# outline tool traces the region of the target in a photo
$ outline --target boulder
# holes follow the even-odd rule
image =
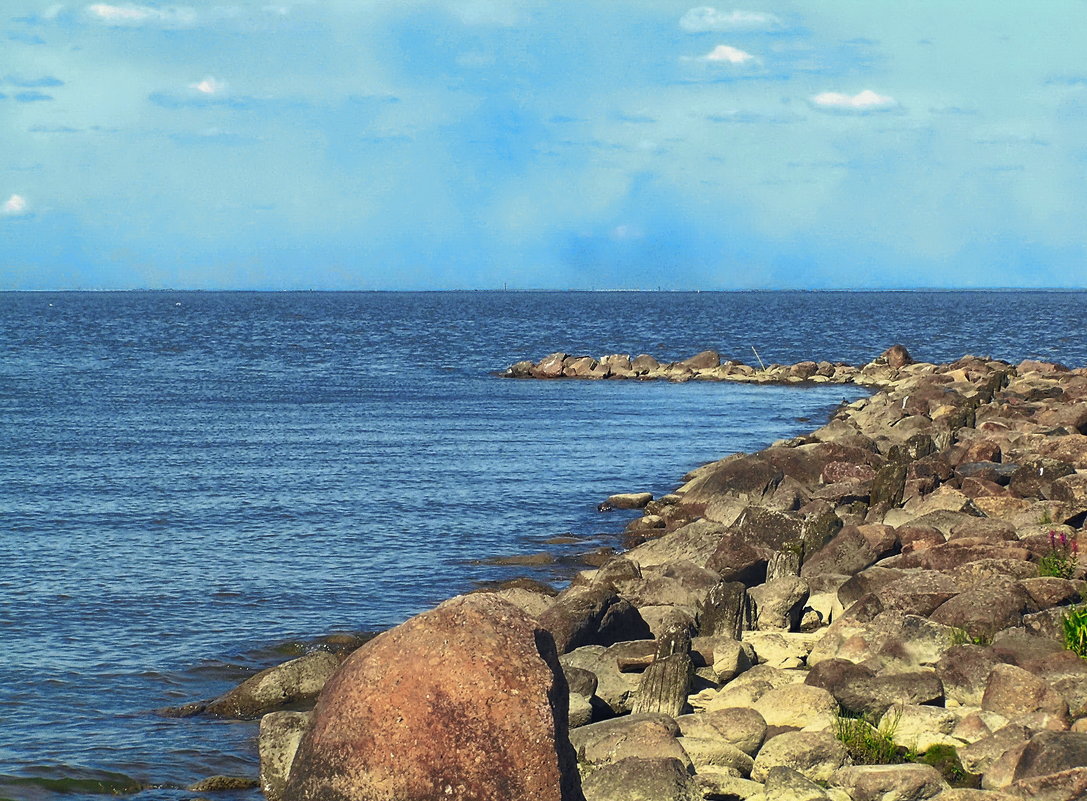
[[[573,587],[562,593],[551,607],[538,618],[539,625],[551,633],[560,654],[586,644],[598,644],[607,645],[615,642],[648,638],[651,633],[635,608],[628,602],[621,598],[610,587],[599,586],[595,587]]]
[[[560,662],[564,669],[576,669],[585,670],[593,674],[596,678],[595,696],[610,709],[612,714],[622,714],[630,711],[632,707],[632,697],[638,686],[638,676],[620,672],[618,665],[619,655],[624,651],[630,652],[631,647],[625,644],[611,647],[596,645],[583,646],[560,656]],[[640,650],[651,656],[655,650],[654,640],[644,640]]]
[[[817,730],[833,728],[839,709],[837,702],[831,694],[822,688],[804,684],[791,684],[765,692],[754,704],[754,709],[759,712],[769,727]]]
[[[563,373],[564,363],[567,357],[566,353],[555,353],[546,357],[540,361],[532,372],[532,375],[537,378],[557,378],[561,377]]]
[[[875,525],[846,526],[822,548],[809,556],[801,570],[801,576],[805,578],[824,573],[855,574],[894,552],[897,542],[894,530],[890,526]]]
[[[1030,730],[1023,726],[1015,725],[1006,725],[987,737],[982,738],[960,749],[958,755],[965,770],[977,775],[986,774],[1007,752],[1024,748],[1031,736]],[[1005,783],[1012,781],[1010,775]]]
[[[204,711],[208,715],[219,718],[250,719],[290,704],[314,699],[328,680],[340,665],[340,658],[327,651],[316,651],[259,672],[229,692],[209,703]]]
[[[677,363],[692,370],[705,370],[719,367],[721,363],[720,356],[716,351],[710,350],[706,350]]]
[[[898,765],[867,765],[844,767],[833,776],[831,784],[848,792],[853,801],[887,801],[892,798],[913,801],[926,801],[951,788],[935,767],[922,764],[902,764]]]
[[[260,763],[260,785],[266,801],[287,801],[285,794],[288,778],[299,744],[312,722],[312,712],[279,711],[266,714],[261,718],[257,743]]]
[[[1023,615],[1038,611],[1031,596],[1018,582],[1006,580],[1000,581],[994,580],[989,583],[979,585],[948,600],[934,611],[930,617],[932,621],[964,630],[973,638],[990,638],[1001,630],[1020,625]]]
[[[585,778],[582,786],[586,801],[702,801],[702,794],[682,763],[675,759],[630,757],[595,770]],[[507,799],[518,798],[531,798],[531,796],[508,796]]]
[[[613,494],[606,499],[605,503],[611,507],[617,509],[644,509],[653,499],[652,493],[646,492],[639,493],[625,493]]]
[[[736,747],[718,737],[695,737],[681,736],[678,741],[690,758],[695,772],[720,771],[734,773],[744,777],[749,776],[753,765],[753,758]]]
[[[809,584],[804,580],[794,576],[784,576],[748,590],[748,597],[752,605],[752,616],[756,629],[764,631],[771,630],[790,631],[795,629],[799,623],[800,613],[810,594]]]
[[[1069,716],[1068,705],[1060,694],[1044,681],[1028,671],[1014,665],[1000,664],[995,666],[990,673],[981,705],[983,709],[995,712],[1013,721],[1038,712],[1048,713],[1066,721]]]
[[[1033,736],[1024,749],[1015,768],[1014,775],[1015,780],[1031,779],[1087,766],[1087,733],[1060,731],[1043,731]]]
[[[970,644],[954,645],[944,653],[936,665],[936,672],[944,687],[946,697],[966,706],[980,706],[988,684],[990,673],[1000,662],[992,648]]]
[[[691,761],[676,739],[679,734],[679,728],[671,717],[659,714],[636,714],[586,725],[570,732],[570,741],[576,752],[578,762],[584,766],[596,767],[617,762],[630,757],[638,757],[656,759],[675,759],[686,768],[690,768]]]
[[[582,798],[574,753],[567,736],[568,689],[551,637],[521,610],[489,593],[457,597],[374,638],[352,654],[325,686],[314,712],[314,721],[299,745],[285,795],[293,801],[358,801],[380,797],[409,801],[451,796],[490,801],[525,798],[577,801]]]
[[[847,748],[829,732],[785,732],[766,742],[756,757],[751,774],[752,780],[765,782],[770,771],[776,767],[788,767],[814,782],[827,782],[848,760]]]
[[[770,768],[765,781],[765,801],[831,801],[832,797],[824,788],[807,778],[799,772],[783,766]]]
[[[730,744],[749,756],[754,756],[763,744],[767,730],[767,725],[760,713],[749,707],[725,707],[717,710],[679,716],[675,719],[683,738],[700,738],[717,739]]]

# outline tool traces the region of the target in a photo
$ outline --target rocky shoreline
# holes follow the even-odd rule
[[[649,355],[612,354],[598,358],[556,352],[536,362],[526,361],[517,362],[499,374],[503,378],[534,379],[635,380],[663,380],[680,383],[692,380],[734,382],[760,384],[854,384],[873,387],[883,386],[894,378],[895,371],[910,363],[910,356],[904,347],[895,345],[868,365],[856,366],[840,362],[804,361],[790,365],[764,364],[754,351],[760,363],[757,369],[738,360],[723,360],[717,351],[707,350],[680,361],[664,363]]]
[[[529,579],[455,598],[350,651],[318,651],[260,674],[198,713],[260,718],[261,785],[268,799],[453,799],[591,801],[811,801],[1075,799],[1087,798],[1087,661],[1066,647],[1087,589],[1078,546],[1087,510],[1087,371],[1034,360],[1013,364],[969,356],[947,365],[916,363],[897,345],[866,366],[803,364],[744,371],[710,352],[667,366],[617,356],[583,362],[562,353],[506,371],[511,378],[612,378],[856,383],[878,389],[873,396],[845,405],[813,433],[701,466],[672,494],[623,493],[601,506],[643,510],[626,530],[627,551],[577,575],[561,593]],[[318,696],[313,711],[271,711]]]

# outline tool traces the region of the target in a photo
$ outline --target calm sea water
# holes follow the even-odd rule
[[[153,708],[215,696],[256,669],[291,656],[292,646],[328,632],[384,629],[482,580],[512,576],[516,570],[470,564],[484,557],[551,550],[560,556],[614,542],[626,518],[594,510],[613,491],[672,489],[686,470],[739,450],[752,450],[819,425],[839,401],[861,396],[855,387],[801,389],[697,383],[507,381],[492,374],[510,363],[560,350],[596,355],[626,351],[679,359],[710,346],[735,359],[788,363],[808,358],[866,362],[897,341],[923,360],[950,360],[968,352],[1008,359],[1056,358],[1077,366],[1087,363],[1085,293],[153,293],[0,293],[0,799],[76,799],[143,784],[137,799],[191,799],[183,787],[213,773],[256,776],[255,723],[156,718]],[[580,546],[548,546],[544,540],[568,532],[595,537]],[[222,798],[258,799],[249,791]]]

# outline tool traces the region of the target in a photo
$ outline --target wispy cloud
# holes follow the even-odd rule
[[[26,103],[46,101],[50,101],[54,99],[52,96],[35,90],[30,90],[14,93],[13,97],[17,102]]]
[[[24,196],[17,194],[12,194],[0,207],[0,216],[19,216],[28,213],[29,207],[27,200]]]
[[[226,82],[220,80],[212,76],[208,76],[198,82],[189,85],[188,87],[206,95],[215,95],[220,94],[226,90],[227,86]]]
[[[864,90],[855,95],[849,95],[837,92],[823,92],[810,98],[811,106],[818,110],[840,113],[847,113],[860,114],[892,110],[898,108],[899,104],[893,97],[879,94],[871,90]]]
[[[198,20],[197,12],[191,7],[174,6],[161,8],[143,5],[95,3],[86,7],[86,13],[93,19],[112,26],[137,26],[149,24],[170,27],[188,27],[196,24]]]
[[[712,7],[705,6],[692,8],[683,15],[679,22],[680,28],[690,33],[742,31],[762,31],[782,29],[782,21],[772,14],[742,10],[720,11]]]
[[[52,76],[45,76],[38,78],[29,78],[19,75],[12,75],[8,74],[0,82],[13,86],[21,88],[37,88],[56,87],[63,86],[64,82]]]

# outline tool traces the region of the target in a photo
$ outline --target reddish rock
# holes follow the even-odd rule
[[[993,667],[988,679],[982,702],[982,709],[995,712],[1013,721],[1024,716],[1039,712],[1049,713],[1067,720],[1069,713],[1067,703],[1057,692],[1044,681],[1027,671],[1014,665],[1001,664]]]
[[[533,376],[537,378],[557,378],[562,376],[564,364],[567,354],[561,353],[555,353],[541,360],[532,372]]]
[[[925,549],[937,545],[941,545],[946,541],[946,537],[940,530],[930,526],[922,526],[906,525],[896,529],[896,536],[903,552],[909,552]]]
[[[1039,449],[1043,456],[1059,461],[1068,463],[1078,469],[1087,468],[1087,436],[1080,434],[1068,434],[1070,435],[1048,437]]]
[[[913,360],[907,349],[902,344],[895,344],[886,350],[881,357],[885,361],[887,365],[893,368],[898,369],[913,363]]]
[[[1007,490],[998,483],[991,480],[979,477],[968,477],[962,479],[960,485],[960,489],[968,498],[972,499],[1003,496],[1007,495]]]
[[[833,461],[828,463],[823,467],[820,478],[823,484],[833,484],[846,481],[871,481],[876,476],[876,469],[870,465],[843,461]]]
[[[639,375],[644,375],[660,367],[658,360],[652,356],[646,354],[642,354],[635,357],[630,365],[633,372]]]
[[[720,366],[720,356],[716,351],[710,350],[706,350],[680,362],[678,364],[693,370],[711,369]]]
[[[999,444],[995,440],[979,438],[964,443],[952,458],[953,464],[958,465],[970,463],[987,462],[999,463],[1003,455]]]
[[[441,797],[468,801],[507,801],[516,797],[552,801],[583,801],[574,752],[567,735],[568,689],[550,637],[520,610],[488,593],[458,597],[375,638],[354,653],[326,685],[315,710],[314,722],[299,746],[285,796],[295,801],[432,801]]]
[[[979,585],[948,600],[930,615],[932,621],[964,630],[972,637],[991,637],[997,632],[1007,628],[1021,625],[1023,615],[1037,610],[1031,597],[1018,582],[995,580],[986,584]]]

